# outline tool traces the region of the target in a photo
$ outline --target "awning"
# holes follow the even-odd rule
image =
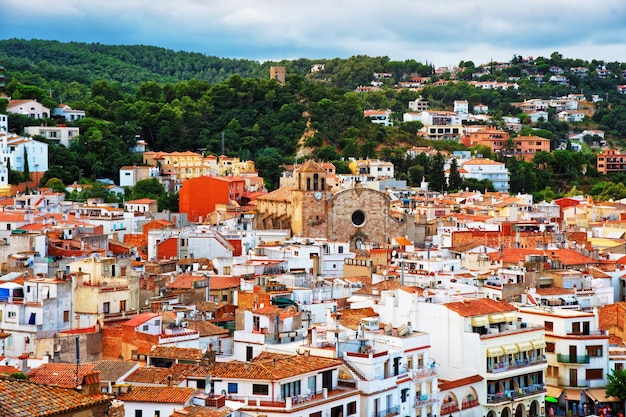
[[[487,352],[487,357],[495,357],[502,356],[504,353],[503,349],[500,347],[489,347],[491,348],[487,348],[486,354]]]
[[[506,312],[504,313],[503,313],[505,320],[503,321],[508,322],[516,322],[517,320],[517,313],[515,312]]]
[[[509,344],[505,345],[500,346],[503,350],[505,354],[513,354],[518,352],[518,349],[516,345],[514,344]]]
[[[520,352],[528,351],[533,350],[533,346],[529,341],[526,341],[522,342],[516,343],[516,345]]]
[[[567,400],[570,401],[580,401],[580,396],[581,390],[579,389],[566,389],[565,392],[565,396],[567,396]]]
[[[599,403],[608,402],[622,402],[618,398],[610,396],[606,398],[606,392],[605,388],[592,388],[584,390],[584,394],[588,396],[593,402],[598,401]],[[569,400],[569,395],[568,398]]]
[[[504,315],[501,313],[497,313],[495,314],[490,314],[488,318],[489,323],[498,323],[506,321]]]
[[[559,398],[563,390],[562,388],[551,386],[548,385],[546,394],[547,396],[551,396],[555,398]]]
[[[532,340],[531,343],[532,344],[534,349],[541,349],[546,347],[546,345],[545,340]]]
[[[489,321],[487,317],[483,316],[478,316],[476,317],[472,317],[471,322],[473,327],[485,327],[489,325]]]

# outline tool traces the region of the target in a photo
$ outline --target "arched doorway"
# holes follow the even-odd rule
[[[530,417],[536,417],[540,415],[539,410],[539,403],[536,401],[532,401],[531,405],[530,406],[530,411],[529,413]]]
[[[487,415],[487,417],[496,417],[496,412],[494,410],[490,410]]]
[[[513,417],[526,417],[525,413],[525,409],[524,404],[520,403],[515,408]]]
[[[501,413],[501,417],[512,417],[510,408],[506,407],[502,409]]]

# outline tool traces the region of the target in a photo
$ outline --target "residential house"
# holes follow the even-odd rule
[[[25,99],[21,100],[9,100],[7,107],[7,113],[19,114],[24,115],[30,118],[39,119],[43,119],[50,118],[50,109],[44,106],[36,100],[30,99]]]
[[[125,187],[132,187],[136,185],[138,181],[144,180],[149,178],[158,176],[158,168],[154,167],[132,165],[134,166],[124,166],[120,168],[120,186]]]
[[[130,258],[118,258],[95,255],[68,263],[69,273],[72,277],[75,321],[74,326],[78,328],[93,326],[106,321],[124,319],[126,314],[137,310],[139,306],[139,295],[138,278],[131,276],[131,265]]]
[[[418,97],[417,99],[408,102],[408,106],[411,111],[419,113],[423,111],[427,111],[429,106],[429,102],[421,97]]]
[[[537,111],[533,111],[528,113],[528,116],[531,122],[531,123],[535,123],[543,121],[548,121],[549,115],[547,111],[539,110]]]
[[[158,205],[157,200],[146,198],[141,199],[124,201],[124,211],[131,213],[139,213],[146,216],[150,217],[158,213]]]
[[[545,342],[543,325],[522,324],[518,319],[517,309],[509,303],[486,298],[476,299],[459,299],[446,302],[419,302],[415,304],[415,312],[410,312],[411,323],[417,328],[430,334],[430,352],[439,352],[434,355],[440,374],[451,374],[458,378],[479,376],[475,390],[469,391],[482,407],[478,415],[491,417],[506,416],[542,415],[544,405],[546,360],[544,354]],[[447,331],[441,332],[444,322]],[[463,346],[463,349],[454,349],[453,346]],[[460,399],[467,400],[466,395]]]
[[[596,155],[596,165],[598,173],[606,175],[610,173],[618,172],[622,172],[626,170],[626,154],[614,149],[609,149]]]
[[[391,119],[391,114],[392,114],[391,110],[373,110],[364,110],[364,117],[370,118],[371,122],[376,124],[380,124],[386,126],[392,126],[393,122]]]
[[[92,370],[100,373],[100,388],[103,393],[112,393],[113,387],[115,385],[123,382],[126,377],[135,371],[139,367],[139,363],[117,360],[102,360],[95,363],[95,365]]]
[[[417,120],[421,121],[423,124],[422,133],[426,138],[436,140],[459,140],[459,138],[463,137],[464,129],[460,116],[454,112],[436,111],[427,110],[420,113],[416,118],[412,118],[409,114],[405,114],[404,121]]]
[[[66,147],[70,146],[71,141],[79,135],[79,127],[70,127],[63,125],[58,125],[56,126],[24,126],[24,134],[30,136],[41,136],[50,141],[56,144],[60,144]]]
[[[8,116],[5,114],[0,114],[0,134],[2,133],[6,133],[8,130]]]
[[[455,100],[453,106],[454,106],[453,111],[459,115],[459,116],[462,120],[466,119],[469,114],[469,104],[467,100]]]
[[[5,379],[0,379],[0,414],[7,416],[19,416],[60,415],[70,417],[79,417],[87,415],[99,416],[114,412],[111,406],[112,399],[102,395],[84,395],[73,388],[66,388],[41,384],[27,380]]]
[[[518,136],[513,139],[514,141],[515,147],[512,153],[515,157],[520,157],[526,161],[531,161],[537,153],[541,151],[550,152],[550,140],[545,138],[533,135],[526,136]]]
[[[459,172],[462,178],[473,178],[480,181],[485,180],[489,180],[493,184],[495,191],[502,192],[508,192],[510,187],[509,183],[510,179],[508,170],[504,163],[495,161],[485,158],[473,158],[473,159],[459,162]]]
[[[226,204],[234,201],[241,205],[241,200],[245,192],[245,181],[243,177],[200,177],[187,180],[182,183],[182,187],[179,193],[180,209],[180,213],[186,213],[190,221],[201,223],[214,211],[217,204]]]
[[[117,396],[117,400],[123,402],[125,415],[137,417],[167,416],[171,416],[176,409],[182,408],[192,404],[193,398],[195,392],[194,388],[175,387],[139,386],[133,386],[126,392],[122,392]]]
[[[570,123],[580,122],[584,121],[586,114],[584,111],[578,110],[564,110],[557,113],[559,120],[564,121]]]
[[[522,321],[532,326],[536,325],[545,327],[545,353],[548,365],[546,376],[548,394],[559,399],[559,404],[564,405],[566,409],[575,410],[577,405],[581,400],[581,393],[588,389],[601,388],[605,387],[607,382],[606,375],[608,371],[609,339],[608,333],[598,329],[598,322],[596,314],[577,310],[558,308],[523,308],[518,312]]]
[[[75,328],[72,295],[72,282],[66,274],[58,274],[55,278],[35,277],[28,278],[20,283],[13,281],[0,284],[0,317],[4,317],[0,323],[0,330],[11,333],[10,337],[5,342],[4,355],[15,358],[26,352],[32,357],[42,357],[48,352],[54,354],[52,335]]]
[[[489,110],[489,109],[488,105],[480,103],[476,103],[473,107],[473,113],[476,114],[487,114]]]
[[[57,117],[61,117],[64,121],[69,122],[76,122],[82,120],[85,116],[85,110],[79,110],[73,109],[67,104],[62,103],[52,110],[52,116]]]

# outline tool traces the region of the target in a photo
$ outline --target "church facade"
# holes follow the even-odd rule
[[[256,228],[261,229],[280,229],[290,228],[293,236],[299,236],[317,238],[326,238],[331,241],[349,242],[352,250],[359,249],[363,243],[388,243],[391,237],[411,235],[412,222],[403,214],[390,212],[390,197],[385,193],[359,186],[333,193],[327,183],[325,170],[314,161],[308,159],[295,173],[295,186],[281,188],[257,199]]]

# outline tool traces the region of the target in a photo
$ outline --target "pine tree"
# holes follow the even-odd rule
[[[445,167],[445,161],[443,157],[440,152],[436,152],[438,153],[432,158],[431,167],[431,171],[429,181],[429,188],[434,191],[442,192],[446,190],[446,182],[444,169]]]
[[[460,174],[456,158],[452,158],[450,165],[450,170],[448,180],[448,190],[459,190],[462,186],[463,180]]]

